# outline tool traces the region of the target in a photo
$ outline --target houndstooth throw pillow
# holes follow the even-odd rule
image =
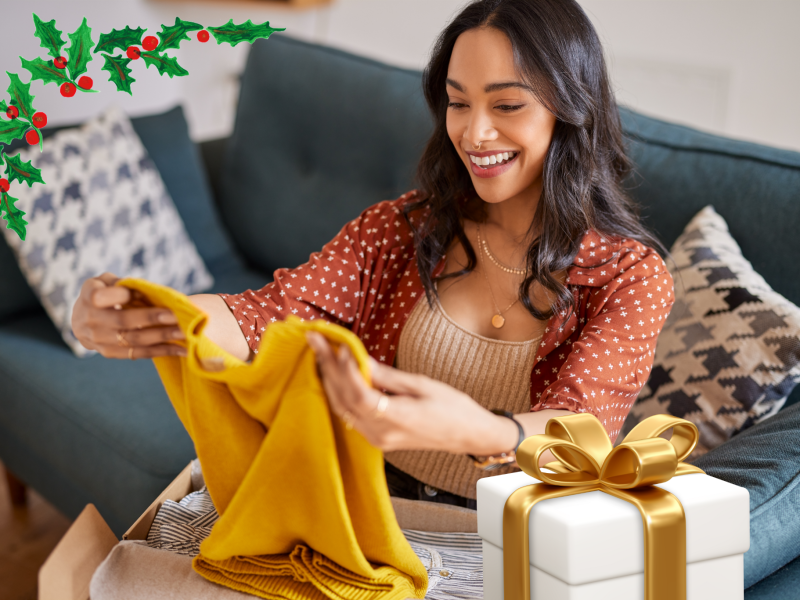
[[[800,378],[800,308],[773,291],[742,255],[723,218],[710,205],[696,215],[672,247],[674,264],[669,267],[675,281],[676,302],[659,338],[651,374],[623,427],[623,436],[636,424],[649,416],[666,413],[695,422],[701,437],[694,458],[721,444],[740,431],[777,413]]]
[[[121,276],[140,277],[172,287],[184,293],[194,293],[210,288],[213,280],[192,242],[155,166],[124,113],[115,107],[79,128],[61,131],[45,141],[44,152],[40,153],[38,146],[20,151],[24,161],[31,160],[34,166],[41,169],[46,185],[20,186],[15,190],[28,221],[26,241],[22,241],[10,230],[2,229],[7,241],[14,251],[22,271],[65,341],[79,357],[90,353],[73,336],[71,328],[72,309],[84,280],[108,271]]]

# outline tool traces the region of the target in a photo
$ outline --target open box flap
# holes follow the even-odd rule
[[[94,505],[89,504],[84,509],[55,548],[39,571],[38,580],[38,600],[87,600],[89,596],[89,586],[94,572],[118,541]]]

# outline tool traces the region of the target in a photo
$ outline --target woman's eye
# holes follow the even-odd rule
[[[448,105],[449,108],[455,108],[457,109],[466,106],[465,104],[461,103],[453,102],[449,102]]]
[[[512,112],[520,109],[524,107],[526,105],[500,105],[496,107],[498,108],[504,112]]]

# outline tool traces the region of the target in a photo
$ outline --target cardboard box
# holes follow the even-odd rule
[[[40,570],[38,578],[38,600],[89,600],[89,587],[94,572],[118,542],[116,537],[95,507],[89,504],[81,513],[52,552]],[[477,532],[477,517],[475,511],[447,505],[391,498],[401,528],[425,531],[438,531]],[[145,540],[157,513],[166,500],[178,501],[195,490],[192,481],[192,464],[190,463],[152,503],[122,537],[126,540]]]
[[[534,506],[530,516],[531,600],[642,600],[644,591],[644,555],[642,518],[636,507],[629,503],[599,491],[542,501]],[[658,486],[672,493],[682,502],[686,518],[687,562],[687,600],[742,600],[744,595],[743,578],[743,553],[749,549],[749,492],[745,489],[703,474],[691,474],[676,477]],[[507,499],[516,489],[539,482],[522,472],[482,479],[478,483],[478,532],[483,542],[484,578],[484,598],[494,600],[503,600],[503,510]]]

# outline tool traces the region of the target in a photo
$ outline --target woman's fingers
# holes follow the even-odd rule
[[[376,403],[375,399],[369,398],[376,393],[365,382],[354,359],[346,347],[342,345],[336,353],[323,335],[309,330],[306,334],[310,346],[314,350],[325,390],[329,401],[335,413],[342,416],[349,412],[348,419],[360,418],[373,409]]]
[[[105,345],[96,347],[105,358],[124,359],[130,359],[134,360],[167,356],[186,356],[187,354],[185,347],[174,344],[159,344],[151,346],[133,346]]]

